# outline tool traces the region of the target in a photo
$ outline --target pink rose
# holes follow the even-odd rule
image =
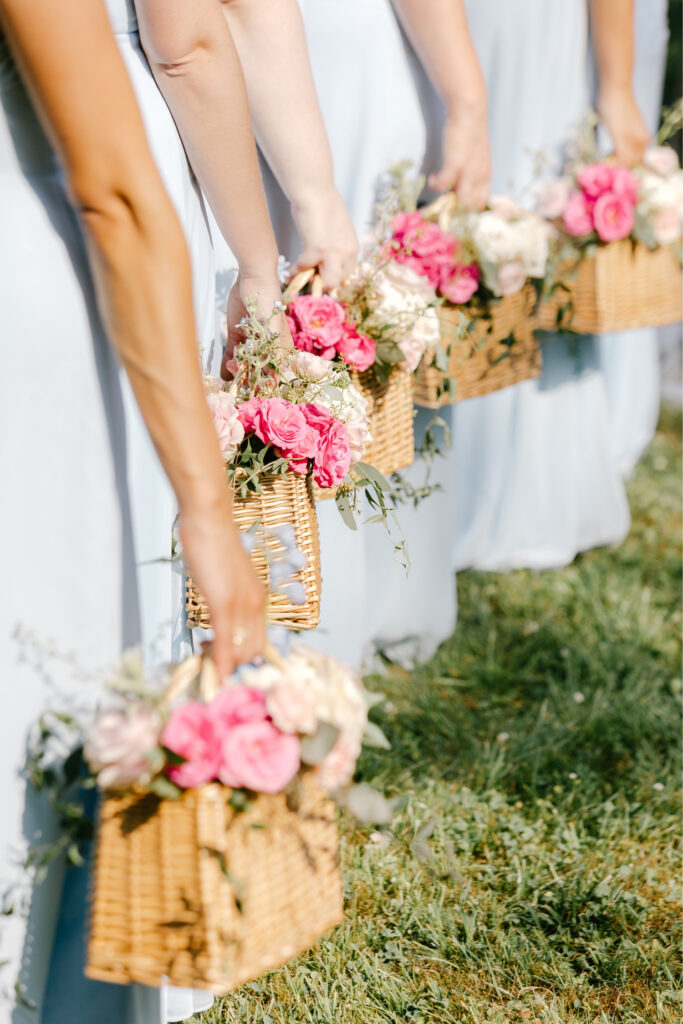
[[[568,233],[573,236],[588,235],[593,229],[593,221],[591,205],[581,191],[573,190],[569,196],[563,214],[563,223]]]
[[[316,483],[323,489],[331,488],[340,484],[345,479],[349,472],[352,459],[347,430],[345,426],[339,419],[332,418],[327,430],[320,434],[319,447],[314,459],[313,477]]]
[[[652,219],[652,223],[655,239],[658,245],[665,246],[677,241],[681,235],[681,219],[677,210],[672,207],[666,207],[655,212]]]
[[[273,444],[283,457],[291,459],[296,467],[295,472],[305,472],[307,467],[301,468],[309,458],[313,457],[317,449],[317,437],[309,427],[300,407],[280,398],[259,399],[253,398],[239,406],[239,417],[247,433],[253,433],[265,444]]]
[[[391,222],[392,239],[399,250],[394,254],[397,262],[408,266],[422,276],[427,277],[433,287],[437,287],[444,268],[453,265],[455,259],[456,241],[452,236],[446,235],[436,224],[426,221],[418,212],[410,213],[401,212]]]
[[[678,156],[676,152],[673,148],[666,146],[655,146],[647,149],[643,158],[643,164],[656,173],[664,177],[668,177],[678,169]]]
[[[346,320],[344,327],[344,336],[337,345],[337,351],[349,365],[359,372],[365,372],[375,361],[376,347],[375,341],[365,334],[359,333],[355,325]]]
[[[283,734],[269,721],[258,721],[235,726],[225,737],[222,744],[222,763],[218,777],[225,785],[235,788],[244,788],[257,792],[274,794],[282,791],[296,774],[300,766],[300,745],[297,736]]]
[[[328,409],[321,405],[316,403],[304,403],[299,407],[308,425],[319,434],[326,432],[334,418],[332,414]]]
[[[560,217],[563,213],[571,191],[571,184],[568,178],[562,178],[545,182],[540,187],[537,199],[537,212],[542,216],[550,220]]]
[[[221,740],[230,729],[237,725],[249,722],[266,720],[267,712],[264,694],[260,691],[252,689],[244,685],[237,685],[224,690],[207,706],[209,715],[213,723],[215,729]]]
[[[287,679],[285,679],[269,691],[267,698],[267,709],[272,718],[273,722],[284,733],[313,734],[318,724],[313,696],[301,685]]]
[[[454,304],[463,304],[468,302],[477,290],[480,276],[479,267],[475,264],[457,264],[450,267],[448,272],[442,274],[439,284],[439,290],[445,299]]]
[[[221,761],[221,749],[220,740],[209,713],[209,706],[196,702],[190,702],[174,709],[162,733],[162,745],[185,760],[183,764],[169,766],[168,775],[171,781],[182,788],[192,788],[206,783],[216,778]]]
[[[256,426],[262,400],[258,398],[252,398],[238,406],[238,415],[246,434],[256,433]]]
[[[595,199],[604,193],[610,190],[612,186],[614,168],[609,165],[602,163],[595,163],[584,166],[579,173],[577,178],[579,186],[588,197]]]
[[[627,237],[633,229],[635,217],[633,205],[626,199],[609,192],[601,195],[594,205],[593,216],[596,231],[600,239],[606,242],[619,240]]]
[[[628,167],[622,166],[615,166],[613,169],[613,176],[612,187],[610,191],[619,196],[626,201],[635,206],[638,200],[638,182],[634,174]]]
[[[501,296],[513,294],[521,290],[526,280],[526,271],[524,265],[519,261],[512,261],[502,265],[498,271],[498,289]]]
[[[147,755],[158,746],[161,723],[155,708],[141,704],[129,709],[111,709],[98,713],[88,731],[84,749],[84,756],[91,769],[98,774],[98,783],[101,788],[117,788],[129,785],[143,778],[149,773],[150,765]]]
[[[344,326],[346,315],[343,306],[328,296],[298,296],[291,300],[289,308],[290,312],[290,325],[295,348],[310,352],[330,360],[334,358],[337,346],[344,336]]]

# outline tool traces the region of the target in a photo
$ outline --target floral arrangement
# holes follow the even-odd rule
[[[401,211],[390,222],[390,240],[386,249],[396,262],[408,267],[421,277],[427,279],[435,292],[450,303],[458,305],[466,304],[478,289],[480,276],[479,266],[471,259],[463,242],[453,234],[444,232],[439,225],[426,219],[417,211],[409,212]]]
[[[683,176],[676,152],[668,146],[655,146],[646,151],[642,165],[634,169],[603,161],[576,164],[567,176],[543,184],[539,190],[537,208],[541,215],[555,222],[580,246],[595,243],[607,243],[631,237],[651,248],[675,243],[681,237],[683,225]]]
[[[487,209],[481,212],[456,215],[453,226],[455,231],[466,239],[480,269],[483,284],[494,297],[503,297],[520,291],[529,279],[544,279],[549,253],[550,230],[547,222],[539,216],[523,209],[506,196],[491,196]]]
[[[83,761],[100,789],[123,791],[133,788],[154,792],[164,798],[178,798],[182,791],[217,781],[240,794],[239,801],[256,793],[276,794],[284,791],[301,771],[310,771],[324,791],[338,793],[350,785],[363,744],[389,746],[379,728],[368,721],[368,709],[378,698],[363,689],[359,675],[337,660],[294,644],[285,657],[272,652],[273,661],[242,667],[228,685],[220,688],[213,664],[202,656],[193,656],[175,668],[167,687],[160,690],[147,680],[136,655],[129,655],[125,669],[109,685],[115,696],[111,704],[95,713],[83,732]],[[207,678],[210,698],[204,697]]]
[[[327,361],[339,358],[351,368],[361,373],[367,370],[374,364],[376,356],[376,343],[369,335],[358,330],[358,325],[348,318],[346,310],[342,304],[329,295],[296,295],[288,303],[287,320],[295,346],[299,351],[312,354]]]
[[[284,355],[275,346],[277,335],[253,314],[243,321],[246,339],[236,352],[233,369],[236,377],[229,383],[213,377],[205,378],[205,392],[223,455],[235,485],[245,497],[249,490],[260,490],[260,477],[267,473],[291,472],[304,475],[310,472],[316,484],[325,489],[337,487],[347,479],[351,468],[360,462],[370,438],[365,399],[353,384],[346,369],[332,364],[322,356],[306,350]],[[325,330],[314,319],[312,331],[317,329],[321,338]]]

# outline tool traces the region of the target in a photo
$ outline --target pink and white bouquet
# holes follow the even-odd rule
[[[641,166],[633,169],[610,162],[600,161],[575,165],[566,177],[544,183],[538,189],[537,210],[539,214],[554,222],[579,245],[619,241],[630,237],[652,248],[673,243],[680,239],[683,220],[683,177],[675,151],[669,147],[657,146],[647,150]]]
[[[550,227],[543,218],[522,208],[506,196],[492,196],[485,211],[458,215],[453,220],[453,228],[468,244],[480,269],[483,284],[494,297],[503,297],[520,291],[529,279],[544,279],[549,253]]]
[[[375,698],[364,691],[358,674],[336,660],[296,644],[286,657],[277,656],[276,661],[242,667],[227,686],[219,686],[213,665],[197,655],[177,666],[165,691],[159,692],[150,685],[127,689],[127,679],[114,685],[119,694],[113,704],[97,712],[84,730],[83,761],[102,790],[144,789],[168,799],[212,782],[250,794],[283,792],[301,772],[311,772],[323,789],[334,794],[350,785],[363,742],[389,746],[378,727],[368,722],[368,710]]]
[[[390,223],[390,240],[384,251],[398,263],[409,268],[422,278],[427,280],[436,293],[452,304],[460,305],[468,303],[479,287],[480,271],[476,262],[472,260],[461,240],[454,235],[443,231],[439,225],[424,218],[419,211],[398,213]]]
[[[365,372],[374,364],[376,356],[376,343],[371,337],[358,329],[358,325],[349,318],[343,305],[331,295],[298,295],[290,299],[287,308],[287,320],[295,346],[299,351],[312,354],[330,362],[338,357],[352,369],[360,373]]]

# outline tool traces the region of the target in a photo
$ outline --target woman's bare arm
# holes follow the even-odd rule
[[[621,162],[633,165],[641,160],[649,141],[649,132],[635,100],[632,84],[634,53],[634,0],[590,0],[590,10],[593,42],[598,72],[598,110],[610,134],[614,148],[615,157]]]
[[[443,163],[441,168],[430,176],[429,185],[439,192],[453,187],[465,205],[472,208],[481,208],[488,200],[490,185],[490,153],[487,130],[487,94],[485,82],[469,32],[463,0],[392,0],[396,12],[435,89],[445,104],[446,118],[443,135]]]
[[[300,269],[318,265],[325,284],[335,286],[351,272],[357,253],[357,244],[351,220],[335,185],[332,159],[309,60],[303,22],[297,0],[220,0],[243,66],[251,110],[260,147],[290,204],[293,218],[303,242],[303,249],[297,264]]]
[[[235,531],[218,445],[203,393],[193,317],[189,260],[181,229],[150,154],[136,101],[101,0],[60,0],[59,5],[36,0],[0,0],[0,19],[21,72],[64,167],[73,199],[82,216],[101,313],[128,375],[146,423],[179,502],[184,549],[188,563],[208,601],[216,631],[216,656],[221,673],[227,673],[234,663],[232,638],[236,622],[251,629],[251,643],[238,653],[248,656],[261,648],[263,628],[263,595]]]

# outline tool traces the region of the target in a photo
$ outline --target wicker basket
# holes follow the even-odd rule
[[[103,801],[100,813],[86,972],[89,978],[116,983],[136,982],[157,987],[165,976],[173,984],[225,993],[283,964],[307,948],[343,919],[342,884],[337,862],[338,839],[335,807],[308,775],[303,777],[295,794],[273,796],[259,795],[247,811],[238,813],[227,802],[231,791],[216,783],[185,792],[180,800],[160,800],[151,794],[110,796]]]
[[[301,630],[312,629],[319,625],[321,585],[319,537],[311,482],[309,478],[288,472],[282,475],[264,477],[262,484],[263,494],[251,494],[246,500],[235,496],[233,506],[233,517],[239,531],[247,531],[257,520],[265,527],[270,529],[287,524],[293,525],[297,547],[307,558],[305,567],[294,575],[294,580],[304,585],[306,599],[302,606],[294,605],[286,595],[280,592],[271,593],[269,567],[263,551],[256,549],[250,555],[257,574],[268,590],[268,620],[291,629]],[[190,577],[186,584],[186,600],[187,622],[190,627],[211,628],[208,607]],[[267,543],[273,550],[279,546],[276,539],[269,539]]]
[[[491,307],[491,317],[478,320],[465,338],[458,338],[456,334],[462,307],[445,306],[439,311],[444,339],[444,346],[449,348],[449,376],[455,379],[456,387],[454,395],[445,390],[447,376],[433,365],[433,351],[427,350],[414,379],[413,396],[416,404],[435,409],[444,405],[487,394],[527,379],[538,377],[541,372],[541,351],[534,332],[533,310],[535,303],[535,291],[530,284],[519,292],[504,298]],[[514,343],[509,343],[514,334]]]
[[[412,377],[397,367],[392,372],[386,384],[379,382],[372,369],[361,374],[352,372],[352,381],[366,400],[372,439],[365,452],[362,461],[372,466],[385,476],[411,465],[414,460],[414,443]],[[323,490],[314,486],[314,492],[317,502],[332,497],[336,494],[336,488]]]
[[[559,275],[569,289],[557,288],[549,300],[540,305],[537,316],[537,328],[554,331],[560,326],[580,334],[598,334],[640,327],[668,325],[683,320],[683,297],[680,266],[671,248],[667,247],[650,250],[643,245],[624,240],[598,247],[594,256],[581,261],[577,269],[567,264],[564,277]]]

